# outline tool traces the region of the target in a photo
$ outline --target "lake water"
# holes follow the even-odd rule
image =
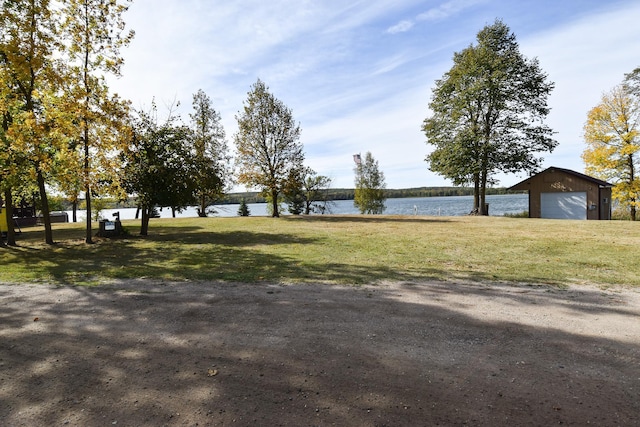
[[[445,197],[399,198],[387,199],[385,203],[386,207],[384,214],[395,215],[450,216],[457,216],[466,215],[473,209],[473,196],[449,196]],[[504,216],[504,214],[516,214],[528,210],[528,194],[508,194],[487,196],[486,201],[489,205],[489,215],[494,216]],[[353,206],[353,200],[341,200],[333,202],[330,214],[359,214],[358,210]],[[122,220],[135,218],[135,208],[122,208],[102,211],[102,218],[111,219],[114,212],[119,212]],[[239,204],[216,205],[214,209],[218,212],[214,216],[224,217],[237,216]],[[251,216],[267,216],[267,204],[261,203],[259,204],[248,204]],[[180,213],[176,213],[176,217],[197,217],[196,207],[190,207]],[[171,209],[165,208],[160,211],[161,218],[168,218],[172,216]],[[83,211],[78,211],[78,221],[83,220],[85,216]],[[67,210],[70,221],[71,219],[71,212]]]

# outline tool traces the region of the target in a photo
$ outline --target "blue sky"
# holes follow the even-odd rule
[[[559,145],[552,154],[544,154],[544,167],[555,166],[582,171],[583,127],[588,111],[598,103],[602,94],[621,82],[624,75],[640,65],[640,5],[639,1],[545,0],[314,0],[134,0],[124,19],[137,34],[131,45],[122,51],[125,61],[121,78],[110,83],[113,90],[133,102],[134,108],[148,108],[154,97],[161,111],[178,100],[183,119],[187,121],[193,93],[203,88],[221,115],[231,148],[238,115],[251,85],[259,78],[267,84],[274,95],[292,109],[295,120],[300,122],[307,166],[333,179],[333,188],[353,187],[353,154],[371,152],[385,175],[388,188],[452,185],[449,181],[429,171],[424,159],[430,150],[420,129],[423,120],[430,114],[428,108],[434,82],[451,68],[453,54],[474,43],[477,31],[501,18],[516,35],[522,53],[529,58],[535,57],[556,86],[548,102],[552,110],[547,122],[556,132]],[[499,175],[501,186],[514,185],[527,175]]]

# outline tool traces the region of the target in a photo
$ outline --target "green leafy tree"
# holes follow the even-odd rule
[[[357,160],[355,170],[355,187],[354,206],[358,208],[361,214],[382,214],[385,209],[385,199],[384,190],[386,186],[384,174],[379,168],[378,161],[374,159],[371,153],[367,152],[363,161]]]
[[[224,196],[224,192],[231,179],[230,160],[224,129],[221,122],[221,116],[213,107],[210,99],[203,90],[199,90],[193,97],[193,108],[194,112],[190,114],[191,120],[191,125],[194,135],[194,149],[197,163],[196,170],[199,187],[196,192],[196,196],[198,204],[198,215],[202,217],[207,216],[207,207]]]
[[[630,219],[635,221],[637,210],[640,206],[640,98],[634,94],[631,85],[623,84],[613,88],[610,92],[603,95],[601,102],[588,113],[587,121],[584,128],[584,135],[587,146],[582,155],[588,173],[613,183],[612,198],[618,201],[620,205],[630,212]]]
[[[138,205],[142,212],[140,235],[148,235],[149,220],[153,215],[156,206],[170,206],[177,209],[185,207],[193,203],[198,184],[195,171],[196,159],[191,149],[193,136],[191,130],[186,126],[177,124],[175,119],[170,118],[164,123],[158,124],[154,114],[140,113],[140,117],[136,125],[131,144],[120,154],[124,164],[122,175],[123,184],[128,193],[137,195]]]
[[[304,203],[305,201],[304,212],[307,216],[312,212],[324,213],[330,209],[329,190],[332,180],[328,176],[318,175],[312,168],[306,168],[303,183]]]
[[[119,76],[123,60],[119,49],[128,45],[133,37],[133,31],[126,31],[122,16],[127,10],[132,0],[63,0],[62,7],[65,51],[68,62],[68,79],[67,94],[77,102],[77,118],[80,146],[82,153],[82,175],[86,205],[86,243],[92,243],[91,208],[91,197],[100,180],[108,179],[115,188],[118,184],[112,181],[118,174],[117,154],[124,146],[129,139],[127,133],[119,126],[128,114],[128,105],[115,96],[110,95],[104,74]]]
[[[529,60],[520,53],[516,37],[504,23],[498,20],[492,25],[487,26],[477,34],[477,43],[453,55],[454,66],[436,84],[429,107],[433,114],[423,122],[423,130],[427,138],[427,144],[435,147],[426,159],[431,170],[452,180],[455,185],[474,183],[474,209],[481,214],[485,213],[486,185],[495,183],[495,173],[533,172],[540,167],[542,158],[537,157],[536,153],[551,151],[558,145],[552,138],[553,131],[543,123],[549,112],[546,100],[554,86],[540,68],[537,59]]]
[[[258,79],[252,87],[244,104],[243,112],[237,115],[238,129],[234,139],[237,151],[238,182],[247,186],[260,188],[270,203],[272,217],[278,217],[280,196],[284,189],[292,171],[302,169],[304,160],[303,147],[299,140],[300,134],[300,127],[294,120],[290,109],[273,95],[262,81]]]

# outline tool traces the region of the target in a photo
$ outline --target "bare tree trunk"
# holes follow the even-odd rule
[[[83,73],[83,78],[85,93],[83,117],[84,161],[84,171],[86,202],[86,231],[85,242],[89,244],[93,243],[92,238],[91,219],[91,188],[90,181],[89,142],[89,124],[88,119],[90,100],[91,102],[90,94],[91,90],[89,83],[89,47],[85,46],[84,54]],[[88,40],[89,16],[89,2],[84,3],[85,36],[85,40]]]
[[[41,200],[43,220],[45,229],[45,242],[50,245],[54,244],[52,233],[50,213],[49,209],[48,200],[46,192],[45,181],[41,171],[40,171],[38,167],[37,176],[37,181]]]
[[[72,204],[72,222],[75,223],[77,222],[77,207],[78,205],[77,200],[77,196],[76,198]]]
[[[140,235],[143,236],[147,236],[148,234],[148,228],[150,212],[151,208],[150,208],[143,206],[141,210],[142,214],[141,224]]]
[[[279,217],[278,206],[278,192],[274,190],[273,189],[271,193],[272,199],[272,217]]]
[[[10,221],[10,218],[8,214],[9,214],[8,210],[5,214],[5,216],[7,219],[7,238],[8,236],[9,223],[11,222],[12,223],[14,221]],[[0,233],[0,248],[5,248],[6,246],[4,239],[4,235],[3,237]],[[2,200],[0,200],[0,210],[2,205]],[[7,207],[9,206],[8,201],[5,206]],[[6,196],[6,192],[5,190],[5,194]]]
[[[474,185],[474,201],[473,212],[479,212],[480,198],[480,178],[478,173],[474,173],[473,177]]]
[[[93,244],[92,237],[92,226],[91,222],[92,220],[91,215],[92,217],[91,210],[91,192],[88,186],[85,190],[86,212],[86,228],[85,243],[89,244]]]
[[[15,226],[13,218],[13,208],[12,193],[11,189],[6,189],[4,197],[5,201],[6,216],[7,222],[7,245],[12,246],[17,246],[15,236]]]
[[[630,177],[629,182],[633,187],[633,183],[635,180],[635,166],[634,162],[633,155],[629,155],[628,161],[629,167],[629,175]],[[637,201],[635,197],[631,200],[630,213],[630,217],[632,221],[636,221],[636,209],[635,202]]]
[[[92,223],[91,225],[92,218],[91,195],[91,188],[89,182],[89,173],[90,175],[89,166],[90,168],[89,159],[89,144],[88,140],[89,136],[88,125],[85,117],[84,134],[84,175],[86,185],[85,190],[86,212],[86,228],[85,243],[89,244],[93,243],[92,238]]]
[[[207,216],[206,209],[206,197],[203,191],[200,197],[200,206],[198,212],[199,217],[205,217]]]
[[[487,176],[487,172],[483,171],[481,175],[480,196],[480,206],[478,211],[480,215],[488,215],[486,204],[486,190]]]

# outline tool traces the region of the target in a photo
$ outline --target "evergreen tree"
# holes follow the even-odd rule
[[[305,196],[303,187],[304,183],[303,170],[295,169],[291,171],[283,189],[284,201],[287,203],[289,212],[294,215],[299,215],[303,213],[305,202]]]
[[[238,209],[238,216],[250,216],[250,211],[246,202],[244,198],[243,198]]]

